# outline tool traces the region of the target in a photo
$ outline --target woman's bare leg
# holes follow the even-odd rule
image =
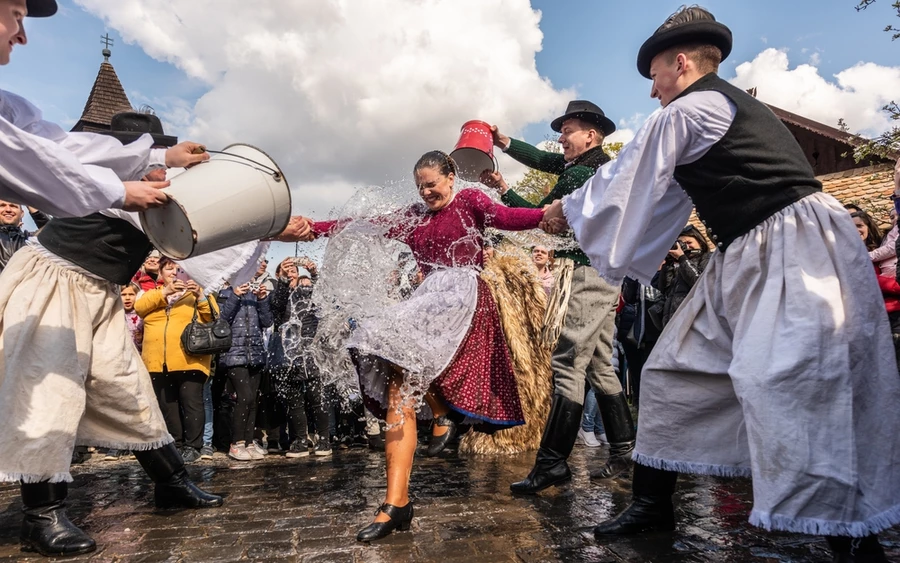
[[[385,434],[385,447],[387,482],[386,503],[399,507],[407,506],[409,499],[408,495],[409,483],[413,460],[417,444],[417,436],[416,417],[414,409],[407,407],[402,408],[402,419],[397,407],[401,402],[400,386],[402,380],[400,374],[394,374],[389,385],[389,398],[386,419],[389,428]],[[391,519],[384,513],[380,512],[374,522],[386,522]]]

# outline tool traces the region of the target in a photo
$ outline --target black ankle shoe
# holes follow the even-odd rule
[[[207,493],[196,486],[189,478],[184,469],[173,474],[167,481],[156,483],[154,499],[157,508],[170,508],[174,507],[189,508],[209,508],[218,507],[223,504],[223,497]]]
[[[389,535],[396,529],[402,531],[409,530],[413,516],[413,506],[411,501],[405,507],[398,507],[385,503],[375,512],[375,516],[382,512],[389,516],[390,520],[386,522],[374,522],[369,525],[360,531],[357,536],[357,541],[367,542],[381,539]]]
[[[68,520],[65,511],[65,499],[67,495],[67,483],[42,483],[22,484],[22,494],[24,519],[22,525],[20,539],[24,550],[37,552],[44,556],[67,556],[88,553],[96,549],[95,541]]]
[[[445,449],[455,436],[457,432],[457,423],[451,419],[449,415],[446,415],[435,418],[433,424],[439,426],[449,428],[443,435],[439,436],[431,435],[426,452],[426,456],[431,457],[435,456]]]
[[[675,530],[674,509],[670,497],[641,496],[635,495],[630,506],[613,519],[602,523],[594,528],[594,536],[599,539],[610,536],[638,534],[642,532],[665,531]]]

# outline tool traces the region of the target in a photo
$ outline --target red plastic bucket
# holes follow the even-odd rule
[[[493,140],[489,123],[477,120],[467,121],[462,127],[459,140],[450,155],[456,163],[459,177],[467,182],[479,182],[480,177],[484,170],[497,171],[498,167],[497,162],[493,155]]]

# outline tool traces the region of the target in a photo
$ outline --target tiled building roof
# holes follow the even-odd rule
[[[108,61],[104,61],[101,65],[95,82],[86,103],[82,116],[72,130],[77,131],[108,131],[112,116],[120,112],[133,110],[131,104],[125,92],[113,67]]]
[[[882,225],[890,225],[890,219],[888,215],[892,206],[889,197],[893,190],[893,167],[890,163],[860,168],[817,177],[822,182],[824,191],[832,195],[843,204],[855,204],[870,214]]]

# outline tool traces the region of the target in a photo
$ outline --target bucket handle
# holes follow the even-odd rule
[[[207,153],[225,155],[247,161],[246,163],[237,163],[249,166],[251,165],[247,163],[251,163],[263,169],[272,175],[276,180],[281,178],[281,173],[276,169],[274,169],[264,164],[258,162],[248,157],[224,151],[216,151],[207,149]]]

